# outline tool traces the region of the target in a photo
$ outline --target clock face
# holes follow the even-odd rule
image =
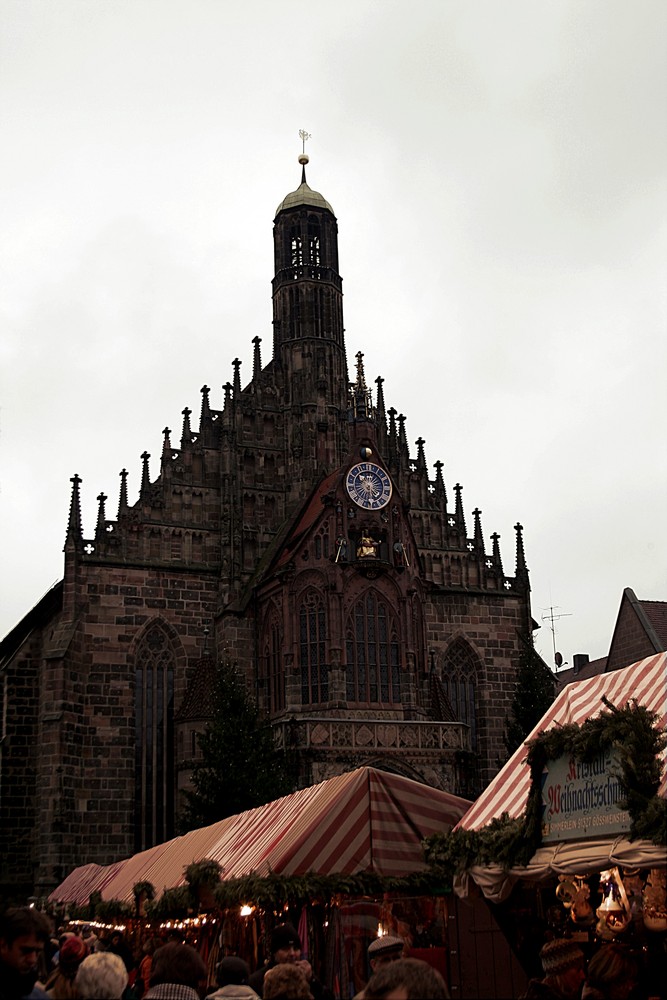
[[[346,480],[346,487],[348,494],[355,504],[365,509],[375,510],[382,508],[388,504],[392,494],[392,486],[389,478],[382,468],[372,462],[362,462],[355,465],[349,470]]]

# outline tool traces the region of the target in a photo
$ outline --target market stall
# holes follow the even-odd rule
[[[480,832],[502,816],[517,820],[526,814],[531,786],[531,771],[528,744],[544,732],[560,730],[569,725],[579,725],[609,713],[608,705],[620,709],[634,703],[655,714],[655,730],[664,734],[667,723],[667,653],[660,653],[623,669],[570,684],[564,689],[521,747],[515,753],[457,825],[454,831]],[[506,899],[518,879],[534,881],[583,870],[604,870],[616,865],[650,868],[667,865],[665,844],[640,837],[628,838],[630,823],[626,819],[625,829],[596,836],[565,838],[565,833],[536,849],[525,863],[507,866],[500,864],[472,865],[455,880],[455,890],[462,895],[469,893],[471,880],[477,884],[487,898],[496,901]],[[663,764],[656,793],[663,801],[667,797],[667,780],[663,755]]]
[[[536,958],[542,934],[573,937],[592,950],[601,943],[618,938],[633,944],[639,951],[661,953],[667,924],[665,877],[667,866],[667,813],[665,759],[667,708],[667,654],[661,652],[623,669],[567,685],[530,735],[458,824],[451,836],[431,838],[426,853],[433,870],[455,871],[454,890],[463,899],[480,892],[506,916],[508,930],[524,934],[525,951]]]
[[[453,997],[507,996],[509,983],[523,982],[523,975],[495,922],[489,919],[486,907],[459,902],[451,893],[451,880],[433,881],[424,863],[422,840],[436,832],[449,831],[471,806],[468,801],[398,775],[365,767],[331,779],[106,866],[88,864],[75,869],[51,895],[50,902],[81,923],[92,923],[93,912],[115,917],[137,950],[146,935],[180,933],[200,950],[212,973],[221,954],[241,954],[254,969],[267,957],[266,942],[275,923],[287,919],[298,927],[305,953],[320,976],[342,998],[354,996],[368,978],[367,947],[374,938],[385,933],[401,935],[410,954],[427,961],[446,975]],[[495,943],[498,959],[492,975],[474,949],[482,934],[485,950]]]

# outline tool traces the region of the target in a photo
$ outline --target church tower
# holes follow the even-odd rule
[[[301,184],[279,204],[274,222],[273,335],[273,365],[283,407],[293,431],[290,444],[298,469],[291,478],[289,495],[296,500],[316,475],[339,464],[345,447],[345,426],[347,415],[348,379],[344,339],[342,282],[338,261],[338,226],[332,207],[323,196],[309,187],[306,180],[306,153],[298,157],[302,168]]]

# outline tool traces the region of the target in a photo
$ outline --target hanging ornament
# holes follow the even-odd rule
[[[570,909],[570,916],[573,922],[579,926],[588,926],[595,922],[595,915],[589,901],[590,899],[590,887],[584,878],[580,876],[574,876],[574,883],[577,889],[576,894]]]
[[[561,875],[559,878],[559,884],[556,889],[556,896],[566,909],[570,909],[576,897],[577,889],[574,883],[567,876]]]
[[[643,893],[643,913],[644,925],[648,930],[656,932],[667,932],[667,871],[663,869],[651,869]]]
[[[600,873],[600,889],[603,899],[595,914],[599,917],[596,933],[605,940],[609,940],[626,929],[631,921],[630,909],[625,890],[618,868],[614,868]]]
[[[642,877],[639,868],[623,868],[622,873],[622,878],[626,891],[630,910],[633,921],[642,921],[644,879]]]

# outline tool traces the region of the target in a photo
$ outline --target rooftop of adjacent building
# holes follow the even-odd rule
[[[628,651],[621,647],[622,634],[622,614],[627,609],[633,610],[645,640],[655,652],[661,652],[667,649],[667,602],[639,600],[631,588],[624,589],[608,653],[606,656],[590,660],[587,654],[574,653],[572,666],[557,673],[556,685],[558,693],[570,682],[587,679],[596,675],[628,665],[635,660],[642,658],[643,652],[629,653],[631,659],[627,659]]]

